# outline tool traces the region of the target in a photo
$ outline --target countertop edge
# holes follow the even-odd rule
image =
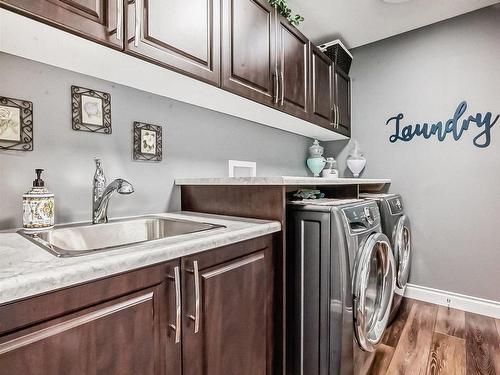
[[[222,178],[180,178],[175,180],[175,185],[180,186],[196,185],[203,186],[237,186],[254,185],[285,186],[303,186],[334,185],[382,185],[392,183],[391,179],[359,178],[346,178],[330,179],[318,177],[293,177],[284,176],[280,177],[268,177]]]
[[[227,228],[227,232],[215,232],[207,236],[197,236],[193,239],[188,239],[171,244],[163,244],[159,242],[154,244],[131,246],[126,253],[109,254],[121,250],[115,250],[94,255],[85,256],[71,259],[82,259],[81,263],[74,262],[69,264],[63,264],[59,267],[54,266],[59,258],[51,259],[49,267],[38,271],[25,274],[21,273],[0,280],[0,306],[44,294],[94,281],[126,272],[146,267],[191,255],[275,233],[282,231],[281,224],[277,221],[269,221],[249,219],[216,215],[210,215],[184,212],[183,215],[190,214],[195,218],[206,220],[210,218],[221,222],[242,221],[250,226],[234,229]]]

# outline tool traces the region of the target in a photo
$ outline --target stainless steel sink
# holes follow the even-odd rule
[[[207,223],[150,216],[127,219],[115,220],[105,224],[98,224],[70,225],[57,227],[51,230],[35,232],[28,232],[21,230],[18,233],[58,257],[72,257],[125,247],[129,246],[181,235],[220,228],[224,226]]]

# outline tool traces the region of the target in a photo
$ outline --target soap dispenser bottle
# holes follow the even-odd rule
[[[33,186],[27,193],[23,195],[23,225],[24,229],[32,231],[49,229],[54,226],[54,214],[55,202],[54,195],[48,191],[41,176],[43,169],[35,169],[36,178],[33,182]]]

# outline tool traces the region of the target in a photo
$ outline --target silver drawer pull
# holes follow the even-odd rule
[[[175,324],[168,325],[175,331],[175,342],[176,344],[180,342],[181,338],[181,297],[180,280],[180,276],[179,267],[175,267],[174,270],[175,294],[175,303],[176,315]]]
[[[199,272],[198,261],[193,261],[194,286],[195,298],[195,315],[188,315],[188,318],[194,321],[194,332],[195,334],[199,332],[200,322],[200,291],[199,276]]]

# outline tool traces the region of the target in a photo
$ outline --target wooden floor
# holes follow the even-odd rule
[[[389,328],[384,337],[383,342],[374,353],[357,353],[355,364],[356,374],[363,375],[485,375],[500,375],[500,320],[492,318],[409,299],[404,299],[399,316]]]

